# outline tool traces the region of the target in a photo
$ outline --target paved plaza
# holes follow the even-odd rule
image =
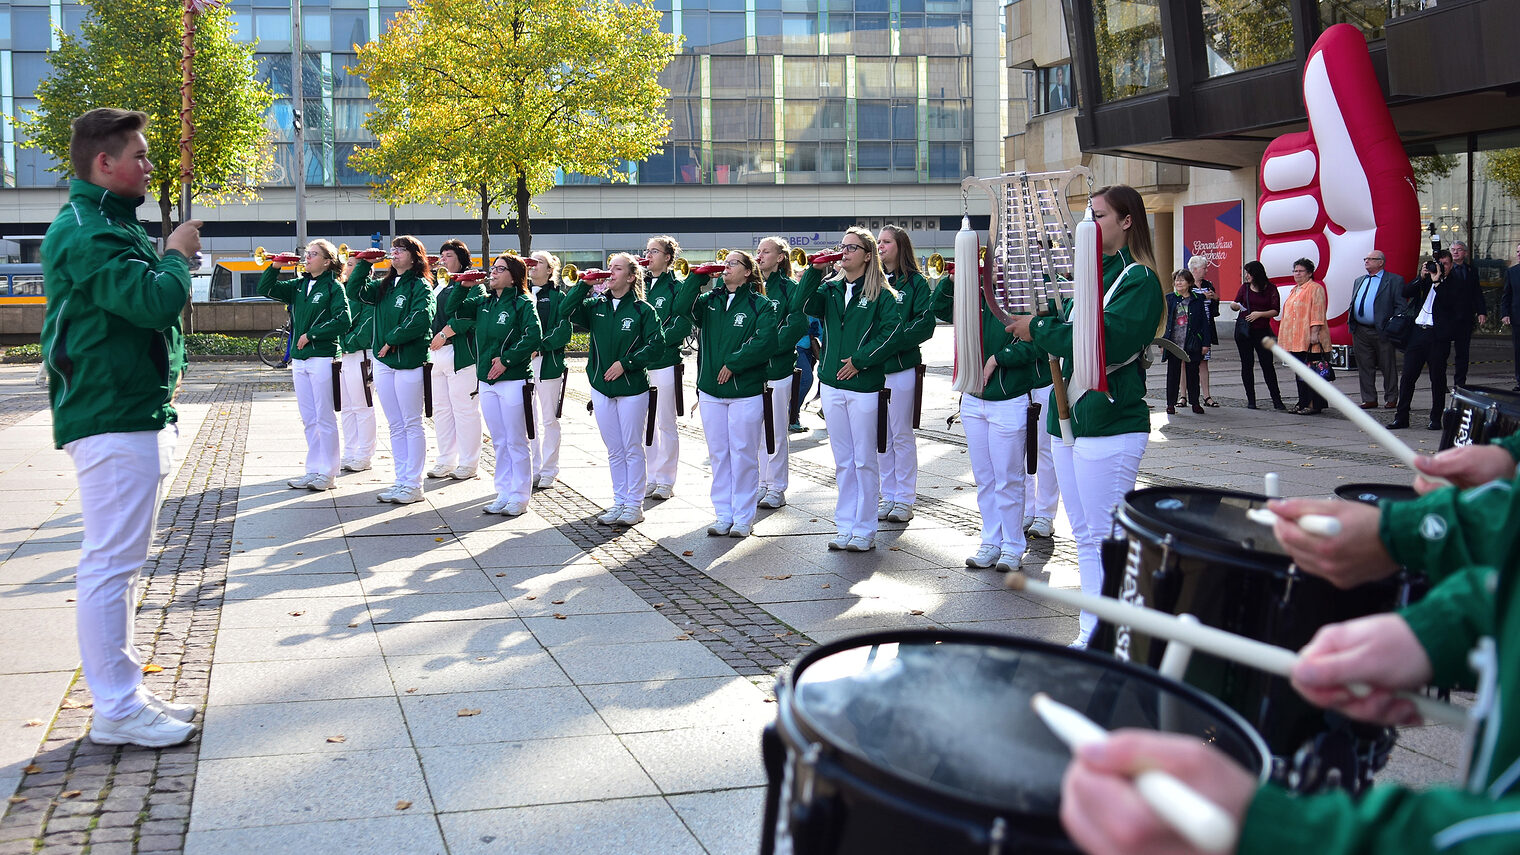
[[[77,670],[72,578],[82,530],[73,466],[52,444],[45,394],[32,385],[35,366],[0,367],[0,757],[0,853],[340,853],[754,853],[758,845],[764,781],[758,733],[774,715],[773,675],[809,647],[862,631],[913,626],[975,629],[1065,643],[1076,635],[1075,615],[1001,589],[999,575],[963,566],[980,541],[970,468],[950,386],[951,330],[942,326],[930,346],[915,520],[884,526],[877,551],[865,555],[827,551],[836,491],[821,416],[804,413],[808,433],[794,435],[789,506],[762,514],[748,540],[705,537],[711,515],[701,422],[683,418],[677,497],[646,507],[646,521],[624,532],[594,522],[611,495],[603,446],[587,413],[584,363],[572,360],[560,481],[516,520],[480,513],[494,494],[489,478],[429,484],[425,502],[407,507],[376,503],[375,494],[392,481],[383,422],[375,470],[342,476],[333,492],[292,491],[284,481],[303,472],[304,445],[289,374],[243,363],[193,363],[183,390],[175,468],[147,568],[137,628],[152,691],[204,707],[200,738],[164,752],[96,746],[86,740],[91,698]],[[1213,395],[1225,405],[1201,415],[1164,416],[1162,366],[1151,368],[1152,437],[1141,468],[1141,486],[1206,486],[1260,491],[1264,472],[1279,472],[1284,495],[1326,495],[1342,482],[1408,482],[1408,476],[1344,418],[1246,410],[1233,351],[1214,360]],[[1461,747],[1450,730],[1405,728],[1383,779],[1423,783],[1449,781]],[[1063,515],[1055,539],[1033,539],[1025,569],[1060,586],[1077,585],[1074,551]],[[1475,363],[1471,380],[1510,387],[1508,360]],[[1401,431],[1419,449],[1434,450],[1439,433]],[[1339,387],[1354,392],[1355,372],[1341,372]]]

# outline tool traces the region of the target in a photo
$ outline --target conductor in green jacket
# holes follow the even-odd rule
[[[99,107],[72,122],[69,196],[43,238],[42,259],[46,303],[41,342],[46,365],[55,444],[67,452],[76,467],[85,532],[75,579],[77,632],[84,676],[95,701],[89,739],[100,744],[163,747],[183,743],[194,736],[194,706],[160,699],[142,686],[142,661],[133,644],[137,581],[148,551],[177,432],[173,399],[185,364],[180,317],[190,295],[189,260],[200,251],[199,220],[185,221],[169,235],[162,257],[136,218],[154,170],[144,132],[148,117],[141,112]]]

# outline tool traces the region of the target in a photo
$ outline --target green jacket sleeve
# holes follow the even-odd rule
[[[797,343],[807,331],[807,316],[798,308],[793,305],[793,295],[788,293],[784,301],[776,300],[778,326],[772,354],[792,354]],[[791,290],[796,291],[795,284]]]
[[[533,352],[538,350],[542,342],[542,333],[536,310],[529,300],[523,299],[518,308],[520,329],[520,335],[507,337],[497,355],[503,365],[517,365],[529,360]]]
[[[539,320],[549,325],[543,331],[542,350],[554,351],[567,347],[572,335],[572,329],[569,319],[564,316],[562,309],[565,299],[564,295],[556,290],[557,297],[550,297],[553,318]]]
[[[297,280],[279,280],[280,269],[272,263],[262,271],[256,289],[258,294],[288,304],[292,303],[294,299],[294,285]]]
[[[901,307],[902,317],[898,332],[890,347],[897,352],[919,347],[933,336],[936,325],[936,320],[933,310],[933,294],[925,279],[916,273],[906,285],[907,293]]]
[[[660,333],[665,347],[673,347],[683,342],[693,329],[692,319],[689,313],[680,312],[679,297],[693,279],[697,280],[695,287],[698,292],[706,281],[708,277],[691,274],[675,290],[673,297],[675,303],[661,325]]]
[[[1154,310],[1162,304],[1159,285],[1153,272],[1141,265],[1111,287],[1122,289],[1107,304],[1103,312],[1104,332],[1104,351],[1110,363],[1122,362],[1148,345],[1155,336],[1158,318]],[[1042,351],[1064,359],[1072,358],[1072,328],[1070,323],[1051,316],[1041,316],[1031,323],[1030,330],[1033,341]],[[1072,307],[1068,301],[1067,312]]]
[[[483,284],[476,283],[470,288],[455,288],[450,296],[448,312],[453,316],[448,325],[456,335],[462,335],[470,332],[474,329],[479,309],[487,300],[487,293]]]
[[[582,326],[586,325],[587,313],[585,309],[585,301],[590,292],[590,284],[582,280],[573,285],[566,293],[561,301],[558,314],[560,319],[568,323],[572,322]]]
[[[870,367],[883,363],[892,355],[889,347],[903,321],[902,313],[903,307],[885,291],[876,298],[874,309],[875,313],[871,333],[850,357],[852,363],[857,369]]]
[[[948,275],[941,278],[933,290],[931,301],[931,308],[934,315],[938,320],[946,322],[953,322],[953,306],[954,298],[953,277]]]
[[[76,285],[86,290],[96,305],[140,328],[162,330],[176,322],[190,297],[189,261],[176,250],[170,250],[150,266],[141,257],[141,251],[123,234],[116,229],[91,235],[91,244],[87,251],[69,252],[67,262],[69,273]]]
[[[452,329],[456,336],[464,336],[470,334],[476,329],[481,308],[485,302],[484,294],[481,300],[474,303],[468,311],[460,311],[464,301],[459,301],[460,305],[453,308],[457,313],[448,325]]]
[[[1520,794],[1496,799],[1449,788],[1417,791],[1395,786],[1375,786],[1356,801],[1341,791],[1298,797],[1272,784],[1262,787],[1247,810],[1237,855],[1281,855],[1285,852],[1313,852],[1317,855],[1350,855],[1364,853],[1446,853],[1450,855],[1500,855],[1520,851]]]
[[[307,330],[308,338],[315,341],[336,341],[349,330],[352,324],[352,314],[343,288],[334,281],[328,288],[328,302],[322,317]]]
[[[369,276],[372,266],[369,261],[361,259],[356,262],[345,285],[345,289],[350,297],[366,304],[373,305],[377,302],[379,281],[371,280]]]
[[[640,317],[640,329],[642,346],[632,351],[622,360],[626,369],[642,370],[658,357],[666,346],[661,337],[661,325],[655,310],[646,303],[641,302]]]
[[[1487,567],[1469,567],[1449,576],[1432,590],[1424,599],[1403,609],[1401,613],[1431,660],[1435,686],[1471,686],[1473,676],[1468,663],[1468,655],[1481,636],[1495,634],[1495,591],[1497,587],[1496,571]]]
[[[775,301],[756,294],[757,315],[755,333],[724,361],[726,365],[735,372],[764,365],[776,351],[777,331],[777,310]]]
[[[415,278],[406,313],[398,325],[385,334],[384,342],[394,348],[412,341],[429,337],[434,309],[434,298],[425,281]]]
[[[700,297],[705,293],[704,286],[709,280],[709,276],[691,273],[676,290],[671,311],[672,317],[678,316],[686,320],[686,330],[677,338],[672,338],[668,332],[664,335],[667,346],[673,346],[684,341],[693,325],[700,326],[700,312],[697,304]]]
[[[1007,368],[1018,367],[1043,362],[1047,355],[1032,343],[1013,339],[1009,344],[992,355],[1000,367]]]
[[[1520,542],[1520,491],[1515,490],[1515,480],[1494,482],[1471,489],[1444,488],[1405,502],[1383,502],[1378,535],[1395,561],[1411,569],[1439,578],[1457,568],[1478,565],[1507,567]]]
[[[825,307],[823,298],[819,296],[820,287],[824,279],[822,271],[810,265],[803,273],[793,297],[794,308],[803,312],[805,316],[821,317]]]

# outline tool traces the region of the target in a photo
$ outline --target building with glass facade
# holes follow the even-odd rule
[[[534,248],[562,252],[582,264],[616,250],[641,249],[649,233],[674,233],[697,257],[719,247],[749,247],[762,236],[780,232],[805,245],[832,245],[847,225],[905,224],[925,250],[950,246],[962,212],[961,177],[999,172],[1004,109],[1001,16],[997,3],[963,0],[657,0],[664,30],[684,36],[684,48],[662,75],[672,129],[661,153],[626,166],[627,184],[571,174],[536,202]],[[344,69],[356,64],[353,45],[371,40],[406,3],[393,0],[300,0],[306,152],[300,166],[292,148],[292,4],[258,0],[230,0],[240,34],[258,39],[259,72],[277,96],[266,117],[274,140],[277,167],[259,202],[202,210],[208,246],[214,255],[246,255],[255,246],[284,247],[294,242],[294,169],[306,170],[308,234],[356,243],[389,230],[390,209],[368,197],[369,177],[348,166],[349,154],[371,141],[362,124],[369,106],[365,82]],[[47,171],[48,155],[19,146],[13,117],[35,104],[34,87],[49,71],[46,49],[57,42],[53,30],[77,31],[85,10],[73,0],[12,0],[0,3],[0,110],[3,117],[4,186],[0,191],[8,238],[27,256],[63,198],[61,175]],[[397,232],[419,234],[430,247],[448,236],[479,244],[478,211],[410,204],[395,211]],[[515,229],[505,229],[499,215],[493,226],[492,249],[516,247]]]

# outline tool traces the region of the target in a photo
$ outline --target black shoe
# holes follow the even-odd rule
[[[1274,409],[1278,411],[1285,411],[1288,409],[1284,402],[1280,400],[1276,400],[1273,404]]]
[[[1431,420],[1427,425],[1427,430],[1432,431],[1438,431],[1443,429],[1440,420]]]
[[[1246,403],[1246,408],[1253,410],[1258,410],[1257,404],[1253,401]]]
[[[1512,389],[1512,391],[1516,392],[1520,392],[1520,383],[1517,383]]]
[[[1397,418],[1387,426],[1392,430],[1405,429],[1409,428],[1409,423],[1407,419]]]

